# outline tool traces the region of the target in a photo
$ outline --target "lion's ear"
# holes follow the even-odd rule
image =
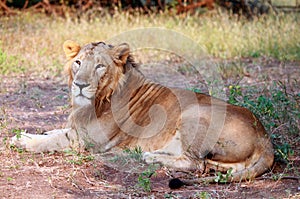
[[[69,40],[65,41],[63,45],[63,49],[68,60],[69,60],[75,57],[79,52],[81,48],[79,44],[73,41]]]
[[[117,46],[113,47],[113,55],[114,61],[123,65],[125,64],[129,55],[130,51],[129,45],[126,43],[122,43],[124,44],[121,44]]]

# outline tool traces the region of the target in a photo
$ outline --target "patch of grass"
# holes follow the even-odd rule
[[[63,71],[63,66],[66,61],[62,48],[63,42],[68,39],[72,39],[77,41],[82,44],[94,41],[106,41],[117,35],[128,31],[146,27],[159,27],[176,31],[185,36],[206,49],[207,53],[215,57],[224,58],[252,57],[269,56],[282,60],[300,60],[300,32],[299,13],[287,14],[270,15],[249,21],[243,19],[239,19],[235,16],[220,11],[216,11],[209,15],[188,15],[184,18],[169,13],[151,14],[145,15],[137,14],[130,14],[126,12],[118,12],[112,16],[105,12],[100,16],[95,14],[90,20],[88,16],[81,16],[80,21],[74,20],[71,16],[67,19],[48,17],[42,14],[22,13],[22,15],[18,15],[0,18],[0,23],[2,26],[0,37],[0,72],[6,74],[14,72],[34,72],[38,74],[42,72],[47,74],[58,75]],[[150,44],[153,42],[153,35],[145,33],[142,39],[137,39],[134,35],[129,38],[123,38],[122,42],[127,42],[133,46],[138,46],[142,42]],[[157,37],[167,37],[167,35],[159,35]],[[185,45],[183,41],[182,48]]]
[[[124,153],[128,154],[128,157],[131,158],[132,158],[136,160],[141,161],[142,159],[142,152],[143,152],[141,147],[139,146],[136,147],[132,149],[130,149],[128,148],[123,150]]]
[[[124,149],[121,154],[117,154],[113,156],[110,160],[112,162],[117,163],[123,165],[138,163],[141,163],[142,161],[142,151],[141,147],[137,146],[136,147],[131,149],[129,148]]]
[[[151,192],[151,183],[150,179],[151,177],[156,175],[156,171],[158,167],[158,165],[154,164],[150,164],[147,169],[140,173],[140,175],[138,177],[138,181],[137,186],[141,187],[144,191],[149,192]]]
[[[230,104],[239,105],[239,100],[238,102],[237,98],[242,95],[241,86],[239,85],[230,85],[229,88],[229,97],[228,101]]]
[[[8,177],[6,178],[8,182],[10,182],[14,180],[15,180],[15,179],[11,177]]]
[[[142,190],[147,192],[151,192],[151,177],[156,175],[156,170],[160,167],[158,164],[154,164],[146,165],[142,160],[142,151],[141,147],[137,146],[137,147],[129,149],[129,148],[123,150],[122,153],[117,153],[109,160],[115,165],[117,165],[116,169],[124,169],[129,173],[134,173],[138,174],[137,180],[137,184],[133,187],[138,188],[142,188]]]
[[[20,129],[12,129],[12,133],[16,135],[14,136],[18,137],[16,138],[19,139],[21,138],[21,134],[22,130]]]
[[[282,0],[272,0],[272,5],[288,6],[296,6],[297,5],[297,1],[300,2],[297,0],[288,0],[290,1]]]
[[[7,55],[7,53],[3,51],[0,44],[0,74],[6,75],[12,73],[23,73],[27,70],[26,69],[24,66],[20,66],[21,61],[22,62],[17,56]],[[0,43],[1,45],[1,41]]]
[[[225,183],[229,182],[229,179],[232,175],[232,170],[234,169],[230,168],[231,169],[227,170],[226,174],[222,174],[221,172],[217,172],[216,178],[214,180],[215,182],[220,183]]]
[[[194,196],[194,198],[205,199],[209,199],[213,197],[208,193],[209,192],[203,191],[199,193],[196,193]]]
[[[256,57],[264,55],[274,57],[281,60],[299,59],[299,54],[294,50],[299,49],[299,44],[292,44],[293,41],[285,38],[286,33],[295,38],[295,33],[299,31],[295,29],[297,27],[288,27],[287,24],[295,24],[299,25],[299,22],[291,15],[280,14],[275,16],[269,16],[265,18],[258,18],[251,22],[246,22],[242,20],[237,21],[226,14],[221,13],[222,18],[217,18],[210,20],[204,21],[204,28],[208,31],[202,34],[206,35],[203,37],[203,42],[209,53],[217,57],[225,58],[238,57]],[[286,29],[290,33],[281,32],[282,29]]]
[[[21,154],[25,151],[23,150],[25,149],[17,147],[14,145],[9,145],[9,148],[14,151],[19,152],[17,153]]]
[[[70,156],[72,158],[68,158],[66,161],[66,162],[77,165],[81,165],[85,162],[89,162],[94,160],[96,158],[93,155],[89,154],[87,154],[79,153],[73,150],[67,150],[63,152],[66,156]]]
[[[115,154],[111,160],[110,158],[110,161],[119,166],[123,169],[127,167],[126,172],[131,172],[136,173],[138,174],[137,183],[135,186],[143,189],[143,191],[150,192],[151,192],[151,177],[156,175],[156,171],[160,166],[157,164],[153,164],[147,165],[142,161],[142,157],[143,153],[142,149],[139,145],[134,148],[128,148],[123,150],[121,154]],[[130,167],[134,166],[134,168]]]
[[[25,151],[24,149],[20,147],[21,148],[14,146],[16,145],[10,144],[9,143],[9,137],[7,136],[3,138],[3,144],[4,144],[10,149],[19,153],[20,154],[24,153]],[[21,136],[22,130],[20,129],[12,129],[11,131],[13,135],[14,135],[18,138],[16,139],[20,139],[22,135]]]
[[[217,64],[218,71],[221,76],[221,77],[225,84],[234,84],[238,82],[243,78],[245,74],[244,69],[245,68],[244,64],[239,61],[228,61],[224,60],[218,63]]]
[[[294,151],[289,143],[284,142],[282,143],[275,144],[276,148],[275,155],[276,159],[280,161],[285,161],[283,162],[288,163],[289,157],[290,155],[294,155]],[[275,137],[274,135],[273,137]]]

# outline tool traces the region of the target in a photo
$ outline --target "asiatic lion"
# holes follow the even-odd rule
[[[21,138],[13,137],[12,143],[33,152],[60,151],[69,148],[91,148],[95,151],[104,152],[116,147],[141,147],[144,153],[143,158],[148,163],[159,162],[166,166],[186,170],[199,169],[204,172],[211,169],[224,172],[232,168],[232,175],[228,180],[236,181],[250,179],[262,174],[272,166],[274,157],[272,145],[260,121],[248,110],[242,107],[232,105],[204,94],[195,93],[191,91],[164,87],[145,78],[137,68],[137,64],[134,61],[128,44],[121,44],[116,46],[108,45],[103,42],[91,43],[81,47],[75,42],[67,40],[62,47],[68,59],[67,69],[69,76],[69,84],[71,88],[72,110],[68,120],[68,128],[50,131],[43,135],[38,135],[23,133]]]

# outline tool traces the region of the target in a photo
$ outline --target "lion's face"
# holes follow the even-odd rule
[[[109,97],[118,84],[123,75],[124,67],[127,58],[129,54],[129,48],[127,44],[122,44],[118,46],[114,47],[101,42],[88,44],[81,49],[78,44],[70,41],[65,41],[64,48],[66,55],[71,61],[68,67],[70,78],[70,84],[72,92],[72,104],[78,106],[83,106],[92,104],[96,98],[102,98],[99,100]]]

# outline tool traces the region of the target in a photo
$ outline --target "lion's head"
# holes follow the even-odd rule
[[[110,100],[108,99],[122,80],[125,69],[125,65],[128,59],[130,50],[128,44],[124,43],[117,46],[108,45],[103,42],[91,43],[82,47],[82,49],[76,42],[68,40],[64,43],[63,48],[67,58],[69,59],[69,63],[67,65],[67,70],[70,78],[69,81],[69,85],[72,91],[72,106],[83,106],[91,104],[95,101]]]

